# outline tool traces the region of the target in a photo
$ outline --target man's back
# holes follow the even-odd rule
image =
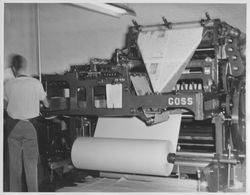
[[[30,77],[22,76],[24,77],[19,77],[8,81],[5,85],[5,98],[8,102],[7,109],[8,114],[13,118],[16,119],[28,119],[33,118],[39,116],[39,102],[45,98],[46,97],[46,93],[44,91],[42,84],[36,79]]]

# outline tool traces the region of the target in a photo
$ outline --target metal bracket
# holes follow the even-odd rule
[[[211,20],[210,16],[208,12],[206,12],[205,15],[207,19],[207,20]]]
[[[168,29],[172,29],[172,23],[167,21],[168,20],[164,17],[162,17],[162,19],[165,25]]]
[[[200,22],[201,26],[204,26],[207,22],[211,21],[211,18],[208,12],[205,13],[206,19],[201,19]]]
[[[140,30],[140,25],[135,21],[137,20],[132,20],[132,22],[134,26],[137,30]]]

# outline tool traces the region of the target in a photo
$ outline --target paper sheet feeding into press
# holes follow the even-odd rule
[[[154,92],[170,92],[175,85],[181,74],[190,60],[195,50],[198,46],[202,38],[203,27],[196,27],[192,28],[167,29],[155,30],[144,30],[140,32],[137,42],[141,52],[144,62],[152,84]]]
[[[152,126],[147,126],[137,118],[99,118],[97,124],[94,138],[89,138],[83,137],[77,138],[73,145],[71,154],[72,156],[72,161],[75,167],[85,169],[104,171],[130,173],[168,176],[171,172],[174,165],[167,162],[167,155],[170,153],[175,153],[178,139],[181,119],[181,115],[179,114],[170,115],[169,120]]]
[[[99,117],[94,137],[111,138],[124,138],[129,139],[162,140],[171,140],[173,147],[175,153],[176,147],[179,134],[180,125],[181,121],[181,114],[172,114],[167,121],[150,126],[146,126],[144,122],[135,117],[131,118],[115,118],[109,117],[111,118]]]

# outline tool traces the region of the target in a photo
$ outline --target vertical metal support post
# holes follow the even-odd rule
[[[223,134],[223,120],[221,115],[217,115],[214,117],[215,125],[215,140],[216,144],[215,142],[216,152],[218,154],[222,154],[223,152],[224,139]]]
[[[217,192],[221,191],[220,190],[220,164],[216,165],[218,166],[217,171]]]
[[[201,173],[199,169],[197,171],[198,185],[198,192],[200,192],[201,188],[200,190],[201,186],[201,182],[200,180],[201,176]]]
[[[229,162],[228,167],[228,180],[227,184],[228,186],[228,190],[230,188],[231,174],[231,166]],[[228,157],[230,160],[231,156],[231,147],[229,143],[228,145]]]
[[[216,71],[216,75],[214,75],[215,78],[214,79],[216,82],[217,85],[219,82],[219,71],[217,55],[216,54],[219,53],[219,35],[218,37],[219,28],[220,22],[221,24],[220,20],[217,20],[217,18],[214,22],[213,38],[213,43],[212,43],[214,47],[215,51],[215,59],[214,62],[215,62],[213,66],[216,70],[215,73]]]
[[[76,118],[78,117],[70,117],[70,126],[69,124],[70,128],[69,131],[70,129],[70,146],[72,146],[75,139],[76,137],[77,131],[76,127],[77,129],[76,124]]]
[[[36,6],[37,16],[37,48],[38,64],[38,72],[40,83],[42,79],[41,76],[42,72],[41,65],[41,48],[40,33],[40,11],[39,4],[38,2]]]
[[[177,174],[179,180],[180,178],[180,167],[178,163],[177,165]]]
[[[227,183],[229,189],[230,187],[230,182],[231,172],[230,171],[231,167],[229,162],[228,167],[228,182]],[[228,145],[228,155],[229,155],[228,157],[230,160],[231,156],[231,148],[229,144]]]
[[[92,137],[92,128],[91,121],[89,121],[88,130],[88,136],[91,137]]]
[[[233,166],[232,172],[231,176],[232,175],[231,179],[232,177],[232,186],[234,186],[235,185],[236,175],[235,176],[236,170],[236,166]]]

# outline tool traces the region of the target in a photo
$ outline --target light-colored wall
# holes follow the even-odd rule
[[[136,11],[138,17],[124,16],[119,19],[108,16],[65,4],[40,4],[40,26],[41,48],[41,61],[43,73],[60,73],[67,69],[70,65],[75,64],[86,63],[92,57],[100,57],[109,58],[115,49],[123,47],[128,26],[132,24],[132,19],[134,19],[140,24],[147,24],[162,23],[161,17],[164,16],[171,22],[178,22],[194,20],[199,20],[204,17],[205,12],[208,12],[212,18],[219,18],[240,29],[244,32],[246,31],[246,4],[158,4],[139,3],[141,4],[129,4],[130,7]],[[12,53],[20,53],[26,57],[30,65],[29,70],[30,74],[38,74],[36,16],[36,4],[5,4],[4,33],[4,48],[5,66],[8,66],[8,56]]]
[[[5,64],[4,62],[5,67],[9,65],[8,59],[11,54],[20,54],[26,57],[29,63],[28,70],[31,73],[37,73],[37,43],[36,18],[34,17],[36,13],[36,9],[35,4],[6,4],[4,11],[4,54]]]

